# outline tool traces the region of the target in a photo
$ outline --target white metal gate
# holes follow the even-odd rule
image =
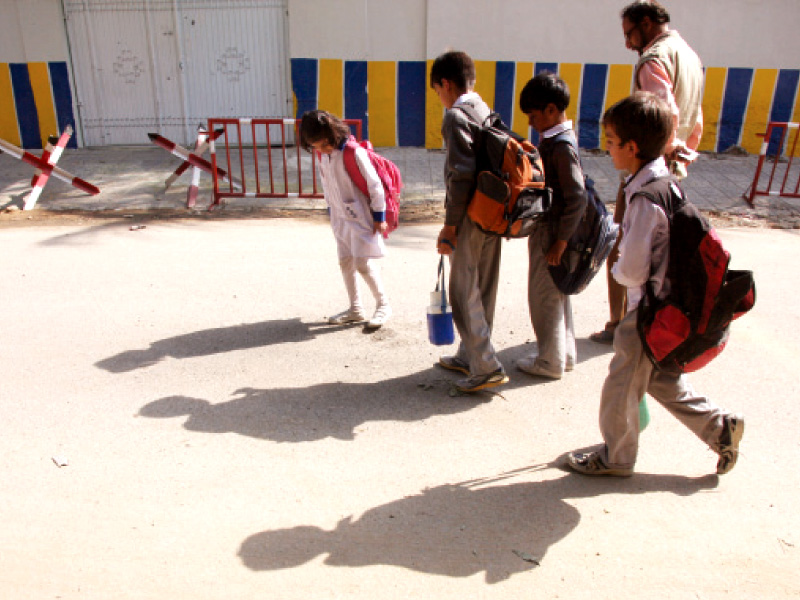
[[[283,117],[291,114],[288,48],[287,0],[63,0],[73,66],[80,125],[84,145],[149,144],[147,133],[156,132],[185,145],[196,137],[196,127],[211,117]]]

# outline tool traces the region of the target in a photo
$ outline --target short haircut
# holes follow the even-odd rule
[[[645,17],[649,17],[652,22],[656,24],[665,24],[670,22],[670,16],[668,12],[660,3],[655,0],[640,0],[625,7],[621,13],[621,17],[636,25],[640,24]]]
[[[325,141],[333,147],[338,148],[350,137],[351,133],[349,126],[330,113],[320,110],[312,110],[303,114],[300,126],[300,146],[307,151],[312,152],[311,144],[315,142]]]
[[[466,91],[472,89],[475,83],[476,77],[475,65],[471,57],[464,52],[456,51],[451,51],[443,54],[436,58],[432,64],[429,81],[431,89],[434,85],[441,85],[442,80],[446,79],[452,82],[459,90]]]
[[[556,75],[548,71],[542,71],[526,83],[520,94],[519,103],[521,111],[526,114],[533,110],[544,110],[550,103],[554,104],[559,112],[564,112],[570,103],[570,91],[566,83]]]
[[[648,92],[637,92],[632,95],[619,101],[610,107],[605,113],[602,120],[603,126],[610,126],[623,144],[633,140],[638,146],[637,158],[649,162],[663,155],[666,145],[672,136],[674,125],[673,115],[668,105],[655,94]]]

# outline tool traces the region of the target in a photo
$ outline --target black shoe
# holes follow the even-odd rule
[[[469,376],[469,365],[464,361],[456,356],[441,356],[438,365],[449,370],[459,372]]]
[[[469,393],[505,384],[510,380],[501,367],[490,374],[475,376],[460,380],[456,382],[455,386],[458,391],[464,393]]]

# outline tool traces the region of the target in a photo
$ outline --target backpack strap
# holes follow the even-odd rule
[[[365,178],[358,167],[355,155],[356,151],[360,146],[352,135],[347,141],[343,149],[343,160],[346,171],[356,187],[368,198],[370,197],[367,183]]]
[[[574,150],[580,162],[582,171],[583,171],[583,166],[577,141],[574,135],[569,135],[569,132],[574,130],[565,130],[549,138],[542,138],[540,141],[540,146],[543,140],[549,140],[553,143],[565,143],[570,145]],[[588,176],[584,173],[584,177],[588,179]]]
[[[651,179],[642,186],[632,197],[642,196],[663,209],[670,223],[674,214],[685,200],[685,196],[676,178],[672,174],[664,177],[656,177]],[[673,192],[673,186],[677,191]],[[675,200],[677,196],[678,201]]]
[[[453,107],[460,110],[474,123],[481,127],[491,126],[497,122],[502,120],[499,114],[495,112],[490,112],[485,119],[482,120],[474,106],[466,103],[463,103]]]
[[[680,205],[674,201],[674,196],[671,190],[673,183],[680,192],[679,198],[683,201],[683,193],[677,183],[677,179],[672,175],[661,177],[655,177],[646,182],[633,196],[631,200],[639,195],[662,209],[665,213],[671,228],[673,216],[675,212]],[[645,295],[648,307],[656,306],[657,301],[651,280],[648,278],[645,284]],[[644,311],[640,311],[639,320],[643,322],[644,315]]]

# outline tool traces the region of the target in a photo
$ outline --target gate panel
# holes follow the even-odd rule
[[[288,48],[286,30],[286,0],[63,0],[75,76],[76,93],[85,145],[147,144],[147,134],[154,131],[185,144],[194,139],[197,126],[216,116],[281,116],[289,113],[291,100],[288,82]]]
[[[223,2],[181,2],[181,26],[184,45],[186,91],[188,111],[192,122],[213,117],[230,118],[257,117],[280,118],[291,114],[291,99],[288,68],[289,64],[286,28],[286,0],[231,0]]]
[[[172,0],[131,1],[65,0],[64,7],[75,75],[76,93],[84,140],[86,145],[141,144],[147,140],[146,133],[156,129],[175,136],[179,131],[165,126],[170,122],[182,124],[180,104],[180,82],[175,73],[175,41],[169,37],[173,19]]]

